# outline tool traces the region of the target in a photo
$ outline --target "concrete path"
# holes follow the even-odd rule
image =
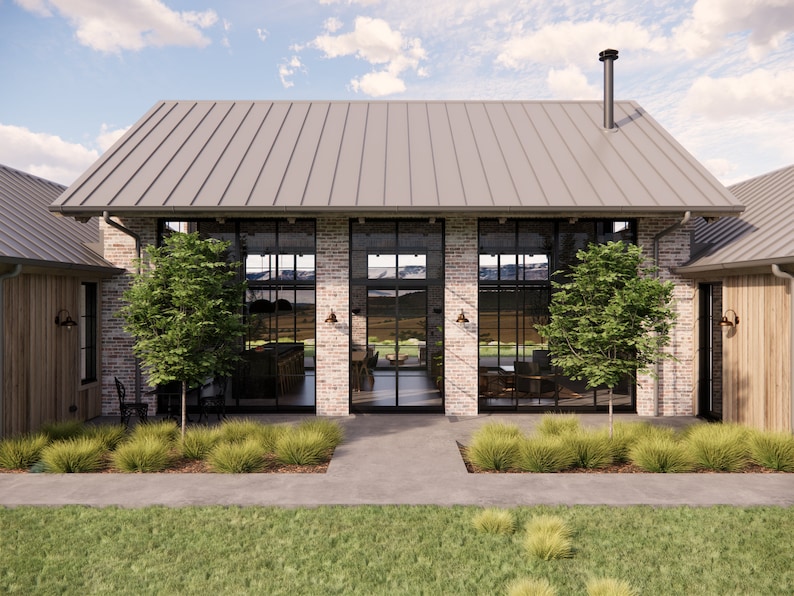
[[[0,506],[81,504],[92,506],[141,507],[151,505],[179,506],[200,505],[268,505],[285,506],[418,504],[504,506],[548,504],[625,505],[683,505],[706,506],[722,504],[742,506],[763,505],[794,506],[794,474],[468,474],[456,443],[467,444],[473,432],[485,422],[500,421],[518,424],[525,431],[531,431],[540,417],[533,415],[496,415],[467,418],[449,418],[438,415],[393,414],[389,415],[360,415],[339,419],[345,430],[347,440],[338,447],[326,474],[258,474],[236,475],[212,474],[83,474],[65,475],[43,474],[0,474]],[[650,418],[651,423],[676,426],[697,423],[693,418]],[[291,422],[306,417],[280,415],[256,417],[266,422]],[[586,415],[580,417],[586,426],[606,425],[606,416]],[[640,420],[637,416],[620,415],[617,419]]]

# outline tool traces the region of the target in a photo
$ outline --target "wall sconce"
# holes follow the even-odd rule
[[[468,323],[469,319],[466,318],[463,310],[462,309],[456,320],[456,323],[461,324]]]
[[[361,308],[353,308],[351,312],[355,315],[359,315],[361,312]]]
[[[77,324],[71,317],[69,311],[65,309],[60,309],[56,315],[55,320],[55,324],[62,327],[66,327],[67,329],[71,330],[71,328],[77,326]],[[61,313],[66,313],[66,317],[61,319]]]
[[[440,314],[443,312],[441,308],[437,307],[433,308],[433,313],[436,314]]]
[[[325,323],[337,324],[336,323],[338,322],[335,314],[334,311],[331,311],[327,318],[326,316]]]
[[[738,326],[739,322],[739,318],[733,309],[728,309],[723,316],[719,323],[719,326],[724,327],[731,327]],[[728,313],[733,313],[733,321],[729,320]]]

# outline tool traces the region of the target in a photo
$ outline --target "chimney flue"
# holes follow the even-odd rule
[[[618,59],[618,50],[611,49],[607,49],[599,53],[599,60],[604,62],[604,128],[609,130],[614,128],[614,88],[613,65],[614,61]]]

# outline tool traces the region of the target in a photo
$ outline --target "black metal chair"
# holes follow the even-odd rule
[[[138,416],[140,422],[146,422],[148,417],[148,412],[149,404],[142,402],[132,402],[126,401],[126,389],[123,383],[116,377],[114,377],[117,392],[118,396],[121,421],[127,427],[130,419],[133,414]]]
[[[198,402],[200,413],[199,422],[205,417],[209,420],[210,411],[214,409],[218,420],[225,419],[225,396],[227,381],[227,377],[220,377],[213,380],[212,385],[212,391],[207,395],[199,395]]]

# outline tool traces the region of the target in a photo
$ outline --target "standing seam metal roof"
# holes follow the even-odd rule
[[[72,219],[56,217],[46,209],[67,187],[5,166],[0,165],[0,203],[2,210],[0,221],[0,262],[28,264],[50,267],[68,267],[86,269],[101,269],[116,270],[113,266],[85,245],[98,242],[99,236],[98,222],[79,223]]]
[[[734,195],[746,205],[746,211],[738,218],[728,218],[709,224],[702,220],[696,223],[694,240],[697,244],[710,246],[706,254],[682,267],[678,271],[691,273],[763,266],[774,264],[794,264],[794,165],[741,182],[730,187]]]
[[[172,213],[247,214],[344,212],[375,214],[430,212],[646,214],[680,212],[735,214],[743,209],[736,199],[634,101],[615,102],[616,129],[604,131],[602,102],[404,101],[375,102],[163,101],[157,104],[52,205],[51,210],[76,215],[110,211],[115,214],[168,214]]]

